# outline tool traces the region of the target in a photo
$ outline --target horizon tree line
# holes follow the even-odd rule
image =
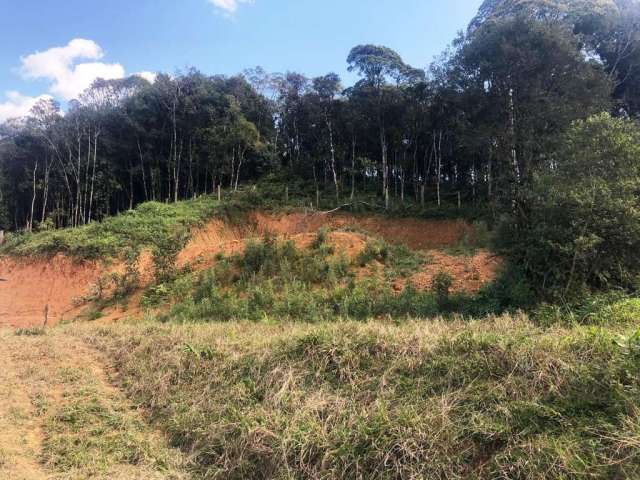
[[[564,135],[573,122],[604,111],[620,117],[636,118],[640,110],[640,9],[636,0],[486,0],[467,31],[459,35],[442,55],[425,70],[406,64],[398,53],[385,46],[358,45],[347,56],[347,67],[361,79],[346,89],[335,72],[311,79],[296,71],[273,75],[258,67],[235,76],[206,75],[195,69],[174,75],[160,74],[153,84],[139,77],[116,80],[98,80],[63,112],[54,100],[41,100],[26,118],[11,120],[0,126],[0,229],[31,230],[83,225],[129,209],[144,201],[176,201],[214,192],[219,186],[232,191],[271,172],[286,181],[299,178],[338,203],[351,201],[360,193],[376,194],[386,209],[393,201],[440,206],[453,197],[513,210],[535,175],[557,169]]]

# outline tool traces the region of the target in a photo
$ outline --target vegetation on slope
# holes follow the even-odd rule
[[[61,253],[80,259],[103,259],[119,257],[130,251],[138,252],[143,248],[161,248],[170,244],[176,244],[179,249],[188,237],[190,228],[202,223],[215,215],[234,210],[242,210],[240,206],[233,203],[222,205],[210,197],[202,197],[197,199],[169,204],[150,202],[140,205],[134,210],[81,227],[10,235],[4,245],[0,246],[0,254],[19,256],[46,256]]]
[[[193,470],[198,478],[261,479],[317,478],[336,479],[461,478],[636,478],[640,473],[640,375],[640,335],[635,324],[624,323],[607,329],[580,327],[541,329],[521,315],[470,322],[414,321],[397,324],[373,322],[367,323],[258,325],[251,323],[175,326],[146,324],[83,328],[77,333],[113,358],[123,386],[136,401],[148,408],[152,422],[167,431],[174,444],[193,454]]]
[[[488,285],[477,295],[451,291],[453,278],[444,270],[434,277],[432,289],[417,290],[407,279],[431,261],[427,255],[371,238],[361,251],[351,259],[343,252],[336,252],[328,240],[329,232],[321,231],[308,249],[299,247],[292,241],[285,241],[270,237],[249,241],[243,252],[230,256],[219,255],[214,265],[197,275],[188,269],[148,289],[142,299],[143,306],[173,305],[169,311],[161,316],[162,320],[179,322],[245,320],[276,322],[288,321],[313,322],[352,319],[362,320],[387,316],[399,319],[408,316],[427,317],[454,312],[479,315],[524,305],[531,300],[526,284],[506,274],[493,284]]]

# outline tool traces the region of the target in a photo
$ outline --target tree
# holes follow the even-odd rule
[[[312,82],[313,88],[319,102],[322,111],[323,121],[327,131],[330,157],[330,168],[335,189],[336,204],[339,204],[340,196],[336,159],[336,146],[334,140],[334,120],[335,96],[342,90],[340,82],[340,77],[334,72],[324,76],[315,78]]]
[[[367,90],[371,90],[375,97],[376,105],[376,116],[378,125],[381,154],[380,154],[383,182],[382,189],[386,208],[389,209],[389,181],[388,148],[386,126],[384,113],[386,100],[385,89],[388,77],[399,83],[409,68],[402,60],[399,54],[387,47],[371,45],[361,45],[353,48],[347,59],[349,71],[356,71],[364,78],[358,87]]]
[[[452,69],[461,69],[455,75],[458,90],[474,96],[483,110],[470,128],[476,128],[478,123],[483,124],[490,139],[491,155],[496,159],[491,175],[496,178],[503,198],[512,205],[519,187],[528,182],[532,174],[553,161],[549,154],[554,150],[559,135],[575,120],[608,109],[612,85],[598,63],[586,60],[580,51],[577,41],[566,27],[558,23],[540,22],[519,16],[488,23],[480,28],[463,43]]]
[[[605,113],[575,122],[568,132],[556,155],[553,169],[537,174],[531,189],[522,200],[520,210],[506,221],[501,237],[514,260],[523,267],[539,291],[559,297],[568,297],[585,289],[636,288],[640,270],[640,171],[640,130],[635,123],[622,119],[616,119]]]

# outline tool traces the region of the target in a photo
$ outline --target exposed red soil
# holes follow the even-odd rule
[[[178,261],[180,267],[199,259],[215,256],[220,253],[229,254],[241,252],[247,238],[258,237],[270,234],[296,241],[306,235],[315,235],[322,228],[362,230],[396,244],[403,244],[415,250],[428,250],[441,248],[457,244],[464,236],[473,234],[473,227],[464,221],[438,221],[407,218],[403,219],[391,219],[381,216],[362,216],[339,213],[333,215],[296,213],[280,215],[275,215],[258,212],[250,215],[244,224],[232,226],[216,219],[204,227],[194,230],[191,240],[179,256]],[[353,235],[347,238],[355,239],[359,235]]]
[[[229,255],[241,253],[248,238],[273,235],[294,241],[299,248],[307,248],[312,244],[321,228],[337,228],[349,231],[331,231],[328,241],[337,254],[343,253],[352,260],[366,247],[367,235],[356,231],[360,230],[383,238],[390,243],[403,244],[415,250],[427,252],[430,260],[421,271],[406,280],[396,282],[395,289],[402,290],[408,283],[420,290],[430,289],[436,275],[444,270],[454,278],[452,292],[477,293],[482,287],[494,279],[502,263],[500,258],[487,251],[481,250],[470,256],[459,256],[449,255],[436,249],[454,245],[460,242],[465,235],[473,235],[473,227],[463,221],[438,221],[414,219],[391,219],[381,216],[360,216],[345,214],[328,215],[299,213],[280,215],[272,215],[264,213],[253,213],[244,225],[230,226],[220,221],[213,221],[203,228],[194,231],[192,238],[180,255],[178,261],[180,267],[191,263],[198,268],[205,268],[211,265],[215,256],[219,254]],[[375,275],[379,269],[364,268],[358,273],[361,277]]]
[[[61,255],[48,260],[19,260],[7,258],[0,258],[0,278],[4,279],[0,284],[0,326],[21,327],[43,325],[45,317],[45,310],[48,306],[48,324],[57,323],[64,318],[74,318],[79,312],[75,300],[87,294],[103,272],[99,264],[92,262],[77,263]]]
[[[297,213],[281,215],[253,213],[244,224],[232,225],[216,220],[194,231],[191,239],[178,257],[178,267],[191,265],[198,269],[210,266],[219,254],[230,255],[243,252],[246,240],[269,234],[294,241],[299,248],[308,248],[317,237],[317,232],[323,227],[334,229],[327,237],[336,254],[344,254],[350,259],[355,258],[366,246],[369,233],[383,238],[391,243],[404,244],[413,249],[427,252],[430,260],[422,270],[408,279],[396,282],[395,289],[400,290],[410,283],[418,289],[430,289],[434,277],[443,270],[454,278],[453,291],[477,292],[483,285],[494,279],[501,262],[488,251],[480,251],[472,256],[450,256],[437,249],[458,244],[465,235],[473,235],[473,227],[463,221],[432,221],[416,219],[391,219],[381,216],[360,216],[340,213],[331,215]],[[83,310],[76,300],[89,294],[94,284],[107,272],[124,272],[124,266],[119,264],[106,268],[98,262],[75,262],[59,254],[51,260],[23,260],[0,258],[0,279],[7,280],[0,283],[0,326],[22,327],[42,325],[47,306],[49,324],[77,317]],[[105,312],[102,322],[143,315],[140,305],[140,291],[124,310],[117,307]],[[138,265],[143,286],[149,285],[153,280],[154,270],[152,258],[148,252],[143,252]],[[376,275],[376,268],[367,268],[360,271],[361,276]]]
[[[397,282],[395,286],[396,290],[402,290],[408,283],[420,290],[431,289],[435,277],[441,272],[447,272],[453,279],[452,292],[464,292],[472,294],[476,293],[485,285],[494,280],[502,263],[501,259],[491,252],[484,250],[480,250],[471,256],[454,256],[436,251],[429,251],[430,261],[420,272],[415,274],[407,281]]]
[[[322,227],[363,230],[380,237],[391,243],[403,244],[415,250],[425,250],[441,248],[458,243],[464,235],[473,233],[473,227],[464,221],[446,221],[426,220],[411,218],[400,218],[392,219],[379,215],[363,216],[340,213],[331,215],[298,213],[277,216],[260,213],[255,213],[252,219],[257,226],[257,232],[261,234],[270,233],[285,236],[316,232]]]

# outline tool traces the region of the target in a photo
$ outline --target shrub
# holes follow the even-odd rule
[[[435,293],[438,304],[441,308],[445,308],[449,303],[450,291],[453,284],[453,279],[450,274],[444,272],[440,272],[434,277],[433,282],[432,289]]]
[[[564,144],[557,154],[556,168],[551,173],[539,174],[534,178],[530,189],[521,189],[517,209],[506,215],[501,223],[500,241],[515,263],[521,266],[538,292],[552,299],[579,297],[586,290],[605,290],[611,288],[633,289],[640,270],[640,165],[640,128],[633,122],[602,114],[575,123],[566,135]]]
[[[176,266],[177,258],[180,252],[185,246],[188,239],[188,233],[184,231],[175,231],[170,234],[160,235],[154,240],[154,245],[152,251],[153,260],[155,269],[156,283],[162,283],[171,280],[176,274]]]

